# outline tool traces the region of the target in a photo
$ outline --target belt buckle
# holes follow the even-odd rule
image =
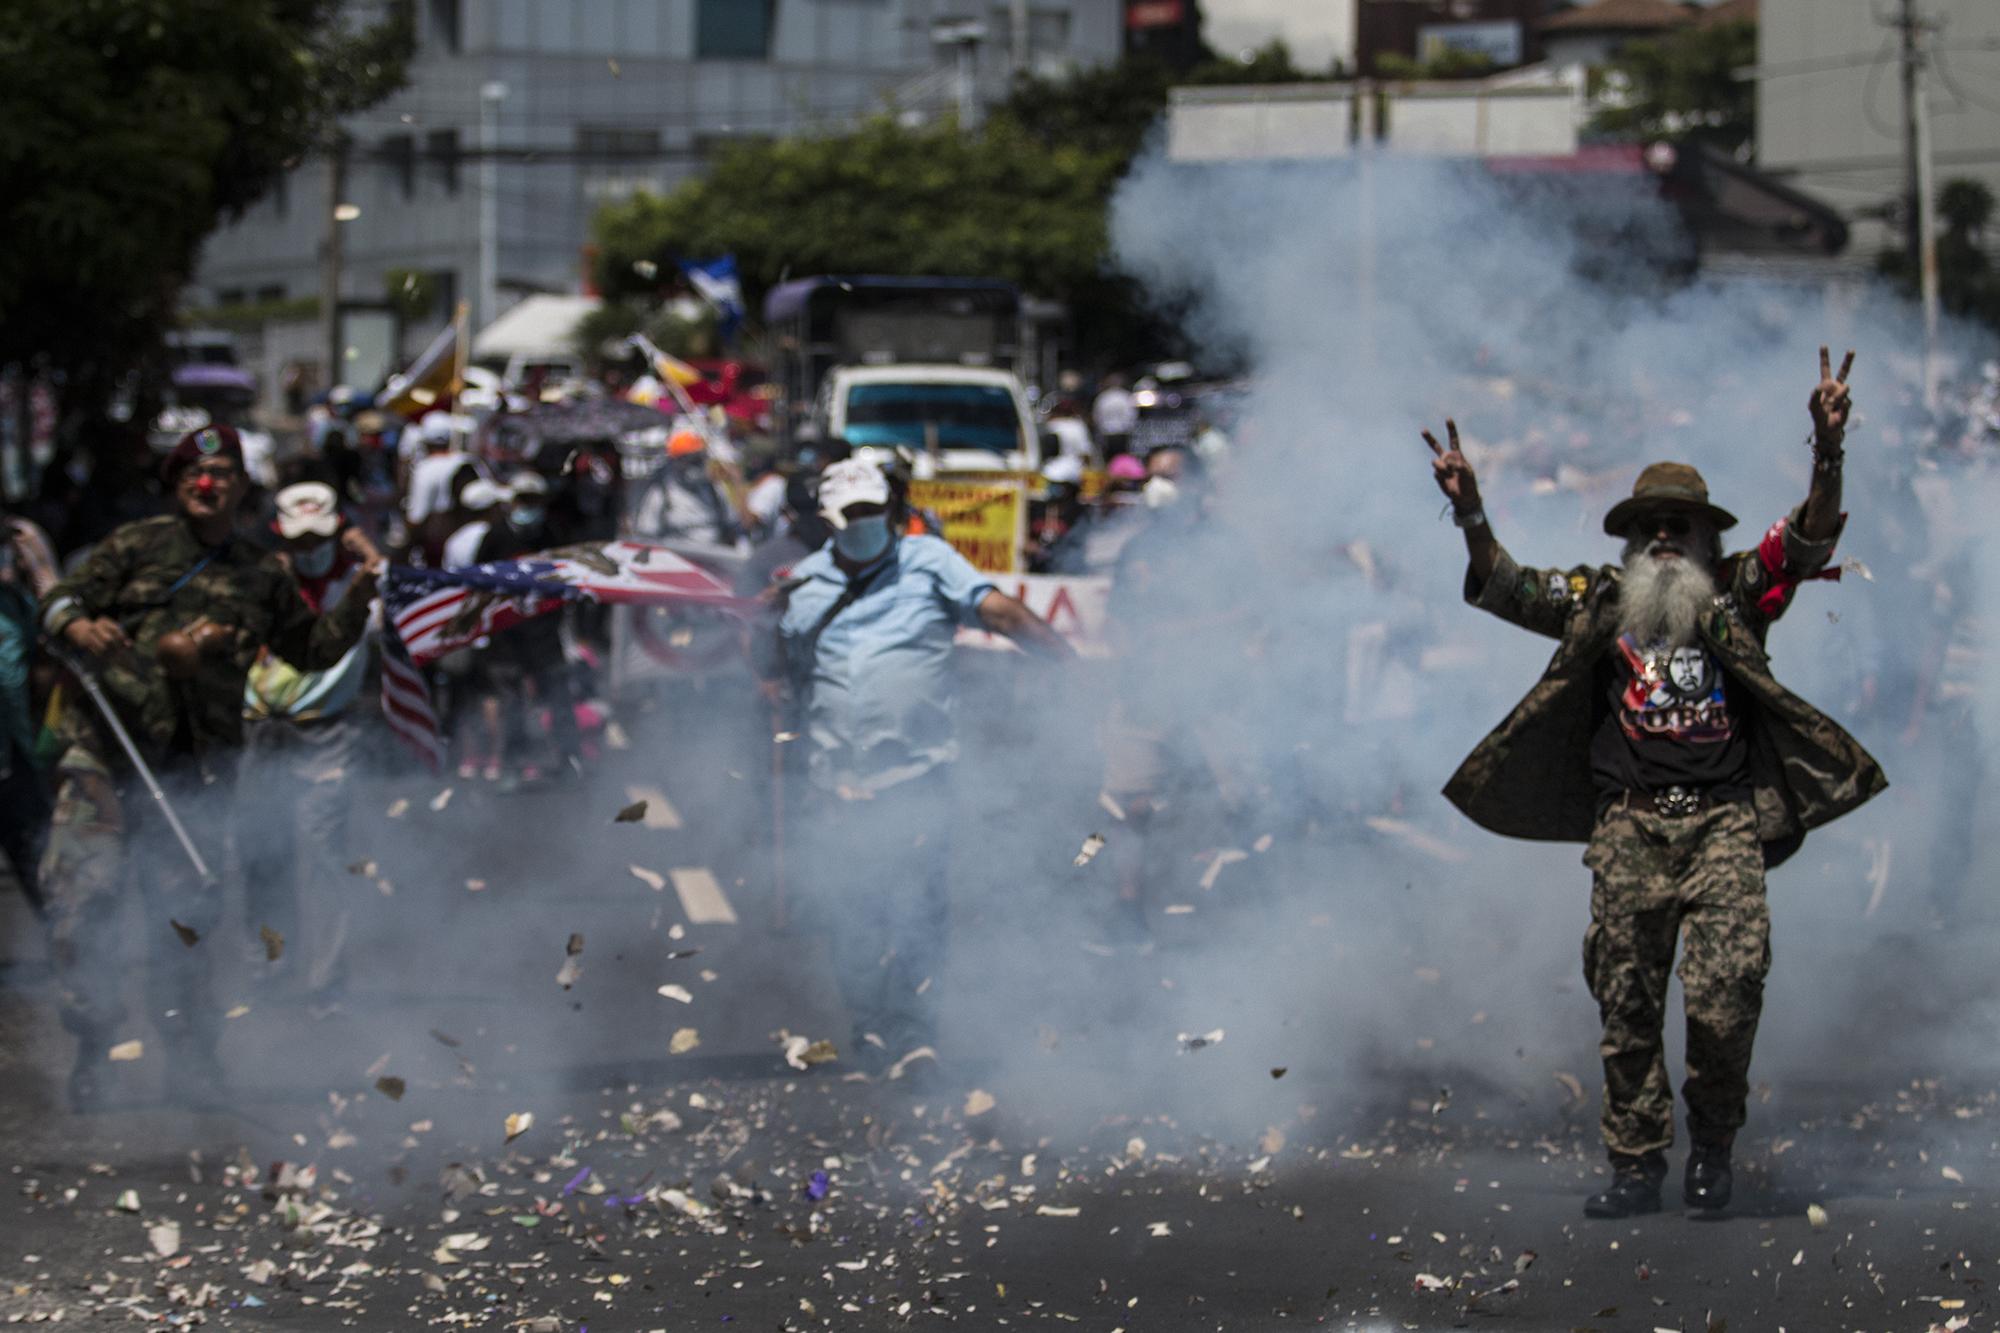
[[[1698,791],[1681,785],[1674,785],[1655,793],[1655,808],[1661,815],[1674,818],[1683,818],[1697,813],[1700,805],[1700,795]]]

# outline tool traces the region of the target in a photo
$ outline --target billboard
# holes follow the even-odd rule
[[[1521,64],[1524,58],[1523,29],[1517,20],[1496,21],[1424,24],[1418,29],[1417,52],[1420,61],[1432,61],[1449,52],[1486,57],[1499,67]]]

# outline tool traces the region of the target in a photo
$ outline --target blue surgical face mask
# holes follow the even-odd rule
[[[308,549],[293,552],[293,568],[303,576],[311,578],[323,577],[332,571],[336,552],[335,542],[327,541]]]
[[[887,515],[873,515],[850,520],[846,527],[835,532],[833,540],[836,551],[848,561],[859,564],[866,564],[880,557],[889,547],[891,538]]]
[[[546,510],[539,506],[514,506],[510,512],[509,519],[514,526],[522,528],[531,528],[541,524]]]

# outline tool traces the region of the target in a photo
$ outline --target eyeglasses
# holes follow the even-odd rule
[[[240,469],[230,463],[211,464],[190,466],[183,475],[194,478],[209,477],[219,482],[230,480],[240,475]]]
[[[1637,520],[1633,526],[1640,535],[1649,536],[1661,532],[1678,537],[1687,536],[1693,529],[1692,521],[1687,515],[1669,513],[1650,516]]]

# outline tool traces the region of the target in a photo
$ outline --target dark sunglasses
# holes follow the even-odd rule
[[[1682,537],[1689,535],[1693,529],[1693,522],[1687,515],[1669,513],[1651,516],[1637,520],[1634,525],[1636,531],[1643,536],[1649,536],[1663,531],[1671,536]]]

